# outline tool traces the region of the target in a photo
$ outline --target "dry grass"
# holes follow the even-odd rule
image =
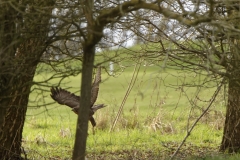
[[[163,134],[172,134],[176,133],[176,131],[172,123],[171,122],[167,122],[167,120],[162,117],[161,113],[158,113],[156,117],[154,118],[153,119],[151,123],[150,123],[148,128],[153,131],[156,132],[156,131],[160,131],[162,135]]]
[[[61,128],[59,132],[59,136],[63,138],[68,137],[72,137],[72,130],[71,132],[70,128]]]
[[[224,115],[223,111],[213,110],[211,110],[206,113],[208,114],[205,114],[202,118],[201,122],[206,124],[210,126],[211,126],[211,128],[218,130],[223,130],[225,119],[225,113]]]
[[[104,112],[106,113],[100,111],[99,112],[95,114],[95,117],[97,118],[95,118],[97,122],[96,128],[100,130],[105,130],[109,127],[110,123],[110,118],[109,118],[110,116],[108,112]]]

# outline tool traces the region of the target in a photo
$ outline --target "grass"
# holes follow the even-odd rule
[[[124,97],[133,74],[134,66],[125,68],[124,72],[119,72],[114,76],[110,76],[105,72],[102,73],[102,81],[98,98],[97,103],[105,103],[107,107],[97,112],[95,116],[97,123],[94,135],[89,124],[89,134],[87,144],[87,156],[90,159],[167,159],[171,156],[183,139],[186,134],[188,129],[203,111],[206,107],[212,95],[216,88],[216,83],[209,81],[211,77],[186,71],[162,68],[156,65],[146,66],[141,65],[136,81],[125,103],[123,111],[113,132],[109,132]],[[72,149],[74,142],[77,117],[68,107],[59,105],[51,99],[48,86],[57,85],[60,79],[51,79],[48,85],[44,85],[33,86],[33,91],[30,96],[30,100],[23,132],[23,146],[30,159],[71,159]],[[221,155],[217,151],[221,141],[224,118],[225,104],[223,99],[224,91],[222,91],[209,111],[199,122],[176,158],[185,159],[191,159],[202,158],[209,159],[226,158],[226,155]],[[79,94],[78,89],[80,85],[80,75],[74,76],[67,75],[61,82],[61,87],[73,92]],[[48,69],[43,73],[35,75],[35,81],[39,82],[44,81],[53,75],[52,71]],[[230,159],[238,159],[239,155],[227,156]]]

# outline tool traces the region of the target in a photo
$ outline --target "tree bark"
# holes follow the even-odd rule
[[[16,25],[14,21],[17,14],[17,11],[10,7],[7,3],[1,5],[1,10],[2,12],[0,16],[1,22],[0,55],[0,67],[1,71],[0,76],[0,157],[3,159],[19,159],[21,152],[21,144],[23,123],[26,111],[27,100],[24,95],[18,93],[26,93],[21,91],[21,90],[17,91],[15,89],[17,84],[21,84],[27,79],[17,82],[16,63],[14,59],[16,51],[16,45],[12,45],[17,43],[17,34],[15,25]],[[20,88],[23,90],[27,90],[26,86],[25,88]]]
[[[17,90],[12,92],[11,91],[9,95],[4,95],[10,98],[2,99],[1,104],[4,103],[8,105],[4,106],[5,108],[6,106],[6,113],[4,117],[4,122],[0,132],[0,145],[1,143],[0,152],[0,157],[4,159],[21,159],[21,150],[22,134],[25,117],[27,109],[28,99],[30,91],[31,86],[30,84],[26,85],[23,85],[27,82],[32,82],[34,74],[34,72],[30,73],[26,77],[22,77],[16,82],[19,84],[24,84]]]
[[[94,60],[95,52],[95,47],[90,47],[84,49],[82,74],[81,93],[81,106],[78,113],[78,118],[76,130],[76,137],[74,146],[73,157],[74,160],[84,160],[85,158],[86,144],[88,127],[89,111],[91,96],[91,89],[92,77]]]
[[[8,88],[7,84],[9,80],[6,73],[8,72],[12,72],[5,66],[11,66],[11,61],[7,61],[7,59],[11,59],[11,57],[13,57],[15,52],[13,42],[16,42],[17,36],[15,24],[14,20],[15,15],[17,15],[17,11],[11,8],[7,3],[0,4],[0,97],[2,92],[3,93],[5,94],[2,96],[6,96],[5,90]],[[1,103],[1,96],[0,98],[0,130],[1,132],[1,127],[4,122],[4,117],[6,113],[6,104]]]
[[[0,159],[21,159],[21,150],[22,134],[30,91],[36,68],[46,47],[47,35],[49,31],[48,25],[50,17],[46,16],[47,14],[51,14],[52,8],[54,1],[42,1],[40,0],[30,4],[30,5],[21,3],[18,11],[8,3],[1,4],[0,9],[3,9],[5,4],[6,10],[0,10],[5,14],[4,16],[0,15],[1,23],[0,21],[1,26],[0,45],[0,117]],[[41,8],[45,6],[45,13],[36,13],[37,11],[33,8],[37,6]],[[20,14],[24,13],[24,20],[17,12],[21,10]],[[24,30],[24,33],[19,33],[17,29]],[[20,16],[18,20],[19,24],[16,21],[17,16]],[[20,28],[22,24],[24,22],[24,28]],[[25,13],[26,9],[27,6],[29,11]],[[15,5],[17,5],[19,1],[15,1]],[[9,14],[10,11],[15,13]],[[28,3],[26,0],[22,2]]]
[[[18,50],[12,60],[12,66],[8,65],[4,66],[11,71],[13,71],[2,75],[7,79],[6,86],[4,90],[0,92],[0,101],[1,111],[5,110],[4,111],[3,122],[0,127],[0,157],[4,159],[21,159],[21,150],[22,134],[25,118],[30,90],[37,65],[43,52],[44,41],[37,39],[29,39],[24,42],[19,46]],[[35,51],[34,57],[33,55],[33,51]]]
[[[240,74],[239,74],[232,75],[232,78],[229,78],[229,80],[228,99],[226,117],[222,142],[220,147],[220,151],[226,151],[230,153],[240,151],[240,95],[240,84],[239,86],[240,80]]]
[[[229,65],[226,68],[228,75],[228,101],[226,111],[226,116],[224,128],[224,131],[220,148],[220,151],[229,152],[227,153],[239,152],[240,150],[240,71],[240,67],[239,69],[240,64],[239,49],[240,41],[238,37],[236,36],[237,37],[230,38],[229,41],[231,53],[231,61],[229,61]],[[227,22],[236,28],[240,27],[239,19],[237,18],[239,14],[239,10],[235,8],[232,8],[233,5],[234,7],[236,2],[232,1],[234,2],[229,2],[226,6],[227,13],[229,21]]]
[[[83,55],[82,72],[81,93],[81,107],[79,108],[77,124],[76,131],[76,135],[73,154],[72,160],[83,160],[85,159],[86,147],[88,126],[89,112],[89,108],[91,104],[91,93],[92,77],[94,61],[95,51],[95,46],[100,40],[102,36],[97,34],[98,33],[94,28],[94,22],[92,10],[93,10],[93,0],[88,0],[90,1],[84,2],[82,3],[83,11],[85,17],[88,25],[87,27],[88,29],[86,36],[85,42],[83,44]]]

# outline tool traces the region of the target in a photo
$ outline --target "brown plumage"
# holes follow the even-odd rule
[[[51,96],[54,100],[60,104],[69,106],[72,110],[74,112],[77,114],[78,114],[78,110],[80,106],[80,96],[76,96],[75,94],[71,93],[68,91],[61,88],[56,87],[52,87],[51,90]],[[91,94],[91,102],[89,114],[89,119],[93,127],[97,125],[96,124],[94,117],[93,119],[93,114],[99,109],[105,107],[105,105],[103,104],[94,105],[97,99],[99,89],[99,85],[101,81],[101,69],[99,66],[96,74],[95,79],[92,85]]]

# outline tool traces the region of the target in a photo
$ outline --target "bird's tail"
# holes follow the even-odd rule
[[[99,109],[106,107],[106,105],[102,104],[96,104],[98,105],[94,105],[92,108],[93,112],[95,112]]]

